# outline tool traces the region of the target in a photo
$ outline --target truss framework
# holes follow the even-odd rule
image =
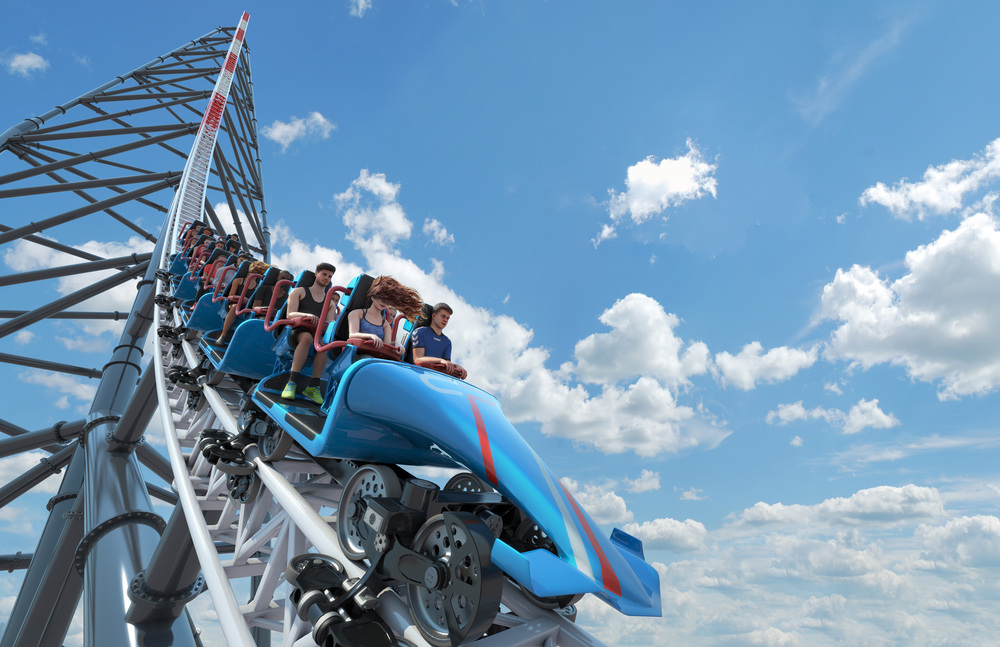
[[[0,647],[62,645],[81,595],[84,599],[84,641],[87,646],[129,644],[201,645],[185,604],[207,589],[229,645],[270,645],[274,634],[284,646],[314,647],[310,624],[297,616],[283,572],[292,556],[318,551],[341,562],[352,579],[363,576],[364,565],[346,558],[333,527],[346,472],[295,450],[279,463],[252,458],[261,492],[244,503],[231,496],[229,477],[197,452],[199,436],[208,428],[236,432],[240,390],[230,378],[200,390],[197,399],[164,377],[168,365],[191,368],[200,363],[196,348],[186,341],[175,344],[157,340],[151,358],[142,357],[148,329],[181,322],[152,305],[161,283],[154,272],[162,267],[179,223],[192,217],[181,213],[186,142],[197,133],[236,28],[219,28],[39,117],[30,118],[0,135],[0,221],[0,247],[49,254],[49,265],[0,277],[0,300],[10,309],[0,310],[0,347],[25,330],[50,341],[69,324],[95,326],[126,322],[107,364],[99,368],[68,363],[53,342],[30,355],[0,352],[0,363],[97,380],[97,388],[85,418],[28,429],[0,418],[0,459],[37,450],[46,457],[0,488],[0,509],[57,473],[63,473],[60,489],[48,502],[48,520],[34,548],[0,556],[0,569],[25,571],[22,587],[0,640]],[[249,251],[268,259],[270,245],[263,195],[248,51],[233,72],[228,106],[213,116],[220,130],[218,146],[202,160],[208,192],[194,204],[219,232],[230,221]],[[483,647],[541,647],[598,645],[565,615],[539,607],[508,581],[494,625],[504,630],[475,642]],[[378,612],[404,647],[430,647],[412,620],[405,592],[388,589],[377,595]],[[157,411],[165,436],[167,457],[143,442],[143,435]],[[130,311],[116,309],[108,296],[138,279]],[[135,249],[109,251],[91,243],[97,231],[103,240],[131,235]],[[151,496],[174,506],[168,520],[152,511]],[[153,475],[171,485],[171,490],[146,481]],[[250,591],[246,603],[236,601],[243,590]],[[149,232],[147,222],[164,223]]]

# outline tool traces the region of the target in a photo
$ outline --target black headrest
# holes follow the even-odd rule
[[[303,287],[307,289],[312,286],[315,279],[315,274],[311,271],[305,270],[300,274],[298,279],[292,289]],[[287,299],[281,306],[274,316],[273,320],[277,320],[285,318],[287,311]],[[274,331],[274,336],[278,337],[285,325],[276,327]]]
[[[375,278],[365,274],[361,274],[352,289],[350,297],[346,305],[340,314],[337,321],[333,339],[336,341],[344,341],[348,339],[349,333],[349,327],[347,317],[348,313],[357,310],[365,308],[368,304],[368,293]]]
[[[221,257],[225,255],[228,256],[228,252],[223,249],[214,249],[206,261],[206,265],[213,263]]]

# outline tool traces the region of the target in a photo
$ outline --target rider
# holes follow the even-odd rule
[[[294,399],[301,376],[301,371],[309,357],[309,352],[313,345],[314,335],[319,334],[319,319],[326,294],[330,287],[335,270],[331,263],[321,263],[316,266],[315,279],[310,287],[298,287],[289,292],[287,318],[302,318],[303,322],[292,329],[289,341],[294,350],[290,376],[281,394],[283,399]],[[303,391],[303,395],[318,404],[322,404],[323,397],[318,388],[327,359],[327,353],[317,353],[314,359],[309,384]],[[335,308],[331,308],[326,320],[331,319]]]
[[[412,334],[412,344],[413,362],[418,365],[430,366],[436,364],[444,364],[447,373],[464,380],[468,372],[461,365],[451,362],[452,341],[443,332],[449,321],[453,311],[448,304],[441,302],[433,307],[429,326],[416,328]]]
[[[399,311],[408,319],[413,320],[419,313],[422,303],[420,296],[415,290],[406,286],[389,276],[380,276],[374,280],[368,291],[368,307],[351,311],[348,315],[349,338],[372,340],[374,348],[380,348],[385,344],[392,344],[392,320],[386,316],[386,310],[391,308]]]

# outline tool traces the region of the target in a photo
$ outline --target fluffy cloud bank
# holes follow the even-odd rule
[[[865,368],[884,363],[903,367],[911,378],[940,384],[939,397],[945,399],[989,392],[1000,386],[1000,337],[994,333],[1000,326],[1000,232],[994,217],[981,213],[965,219],[955,230],[943,232],[938,239],[905,254],[906,275],[892,282],[871,268],[856,265],[847,270],[839,269],[833,281],[823,288],[819,318],[837,322],[826,351],[827,359],[842,359]]]
[[[982,154],[967,160],[954,160],[942,165],[927,167],[921,181],[910,182],[904,178],[891,187],[879,182],[865,190],[859,200],[860,205],[879,204],[888,209],[895,217],[908,220],[914,217],[921,221],[930,215],[941,215],[951,213],[960,209],[966,196],[982,188],[988,183],[1000,178],[1000,138],[987,145]]]
[[[854,434],[868,428],[884,429],[897,426],[901,423],[893,414],[883,412],[878,405],[879,399],[868,400],[862,399],[846,413],[836,408],[827,409],[819,407],[807,410],[801,401],[789,404],[780,404],[777,409],[768,413],[766,419],[768,424],[786,425],[796,421],[822,419],[838,427],[846,434]]]
[[[50,64],[45,58],[33,52],[28,52],[1,57],[0,62],[7,67],[8,73],[18,75],[26,78],[30,78],[36,73],[42,72],[49,68]]]

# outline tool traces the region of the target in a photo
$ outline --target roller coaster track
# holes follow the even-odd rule
[[[125,320],[125,329],[107,364],[101,370],[67,364],[52,356],[0,354],[0,362],[35,370],[44,375],[69,375],[99,380],[87,417],[30,431],[0,417],[0,459],[34,451],[44,453],[39,463],[0,487],[0,508],[14,502],[53,475],[64,472],[58,493],[47,502],[48,520],[32,551],[0,556],[2,570],[26,572],[0,640],[0,647],[62,645],[81,597],[83,601],[84,645],[202,645],[187,604],[207,591],[218,620],[212,634],[221,634],[229,645],[348,645],[346,634],[327,631],[332,626],[362,626],[361,617],[378,617],[400,646],[451,645],[449,635],[426,636],[431,600],[409,600],[405,586],[376,590],[363,586],[370,564],[345,555],[336,527],[345,488],[362,467],[347,461],[312,458],[295,445],[283,458],[268,460],[251,444],[242,463],[215,462],[203,449],[213,434],[238,434],[243,430],[247,383],[237,375],[186,383],[168,378],[171,371],[195,374],[203,360],[196,335],[154,338],[152,357],[142,357],[147,331],[183,328],[176,308],[153,306],[156,295],[171,293],[163,273],[184,224],[201,217],[223,230],[218,204],[226,205],[245,248],[266,259],[270,253],[247,49],[237,64],[231,53],[246,28],[246,15],[239,27],[219,28],[41,116],[29,119],[0,135],[0,164],[15,157],[30,168],[0,175],[0,206],[15,203],[24,214],[57,213],[24,224],[0,222],[0,245],[38,250],[77,262],[0,277],[4,303],[28,303],[26,310],[0,310],[0,342],[26,331],[49,339],[55,325]],[[500,610],[486,636],[469,636],[466,642],[487,647],[545,647],[599,645],[574,623],[575,606],[552,610],[505,579]],[[289,582],[290,572],[310,553],[342,570],[338,586],[321,593],[343,605],[329,611]],[[83,245],[105,221],[107,215],[154,248],[116,257],[88,251]],[[101,299],[136,278],[138,292],[130,312],[72,309]],[[143,434],[155,414],[163,429],[166,457],[143,440]],[[59,281],[110,270],[111,275],[72,291]],[[55,126],[50,122],[84,106],[95,114]],[[150,495],[174,506],[167,520],[153,511]],[[194,135],[190,154],[177,150],[172,140]],[[156,236],[140,226],[152,216],[164,222]],[[98,142],[90,152],[67,148],[80,141]],[[219,89],[232,83],[228,105]],[[69,198],[83,198],[84,206],[70,205]]]

